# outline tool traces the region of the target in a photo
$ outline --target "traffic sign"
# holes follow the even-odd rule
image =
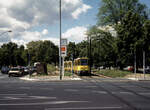
[[[62,57],[63,57],[67,56],[67,46],[61,46],[61,53]]]
[[[67,44],[67,40],[68,39],[65,38],[61,39],[61,44],[62,46],[66,46]]]

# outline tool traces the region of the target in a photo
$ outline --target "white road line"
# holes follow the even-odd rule
[[[132,94],[134,93],[128,92],[120,92],[118,93],[125,94]]]
[[[30,100],[43,99],[56,99],[56,97],[52,97],[38,96],[30,96],[26,97],[4,97],[4,99],[0,99],[1,101],[4,100]]]
[[[52,102],[47,102],[33,103],[12,103],[8,104],[10,103],[4,104],[0,104],[0,106],[15,106],[28,105],[42,105],[55,104],[61,104],[74,103],[84,103],[89,101],[50,101]]]
[[[0,79],[6,78],[6,76],[0,76]]]
[[[0,94],[0,95],[5,96],[26,96],[28,94]]]
[[[64,91],[74,92],[78,92],[80,90],[72,89],[64,89]]]
[[[84,86],[87,88],[97,88],[97,86]]]
[[[145,95],[150,95],[150,93],[146,92],[148,93],[140,93],[138,94]]]
[[[91,92],[102,94],[107,94],[107,92],[105,91],[93,91]]]
[[[44,110],[53,110],[51,109],[56,110],[91,110],[96,109],[101,110],[108,109],[106,110],[111,109],[109,110],[114,109],[122,109],[122,107],[118,106],[114,107],[116,106],[112,107],[85,107],[71,108],[48,108]]]
[[[30,89],[30,87],[19,87],[22,89]]]

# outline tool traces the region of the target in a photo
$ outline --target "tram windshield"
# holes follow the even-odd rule
[[[88,65],[88,60],[86,59],[82,59],[80,60],[81,64],[82,65]]]

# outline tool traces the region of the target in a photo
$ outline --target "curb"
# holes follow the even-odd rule
[[[59,77],[55,77],[54,79],[54,77],[46,78],[39,78],[41,77],[37,78],[33,78],[27,77],[21,77],[23,78],[19,78],[22,80],[31,81],[70,81],[75,80],[73,81],[78,80],[83,80],[80,78],[62,78],[62,80],[59,79]]]
[[[126,79],[137,81],[150,81],[150,79],[137,78],[128,78]]]

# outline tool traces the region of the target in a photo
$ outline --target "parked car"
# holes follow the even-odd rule
[[[145,73],[150,73],[150,66],[147,66],[145,69]]]
[[[29,71],[29,67],[23,67],[24,71],[25,74],[29,74],[30,70]]]
[[[2,66],[1,71],[3,74],[8,74],[9,70],[9,67],[5,66]]]
[[[128,66],[128,71],[134,71],[134,67],[132,66]]]
[[[32,73],[37,72],[37,69],[34,65],[32,68],[31,66],[31,71]]]
[[[12,67],[8,73],[9,77],[12,76],[20,76],[24,75],[24,69],[20,67]]]

